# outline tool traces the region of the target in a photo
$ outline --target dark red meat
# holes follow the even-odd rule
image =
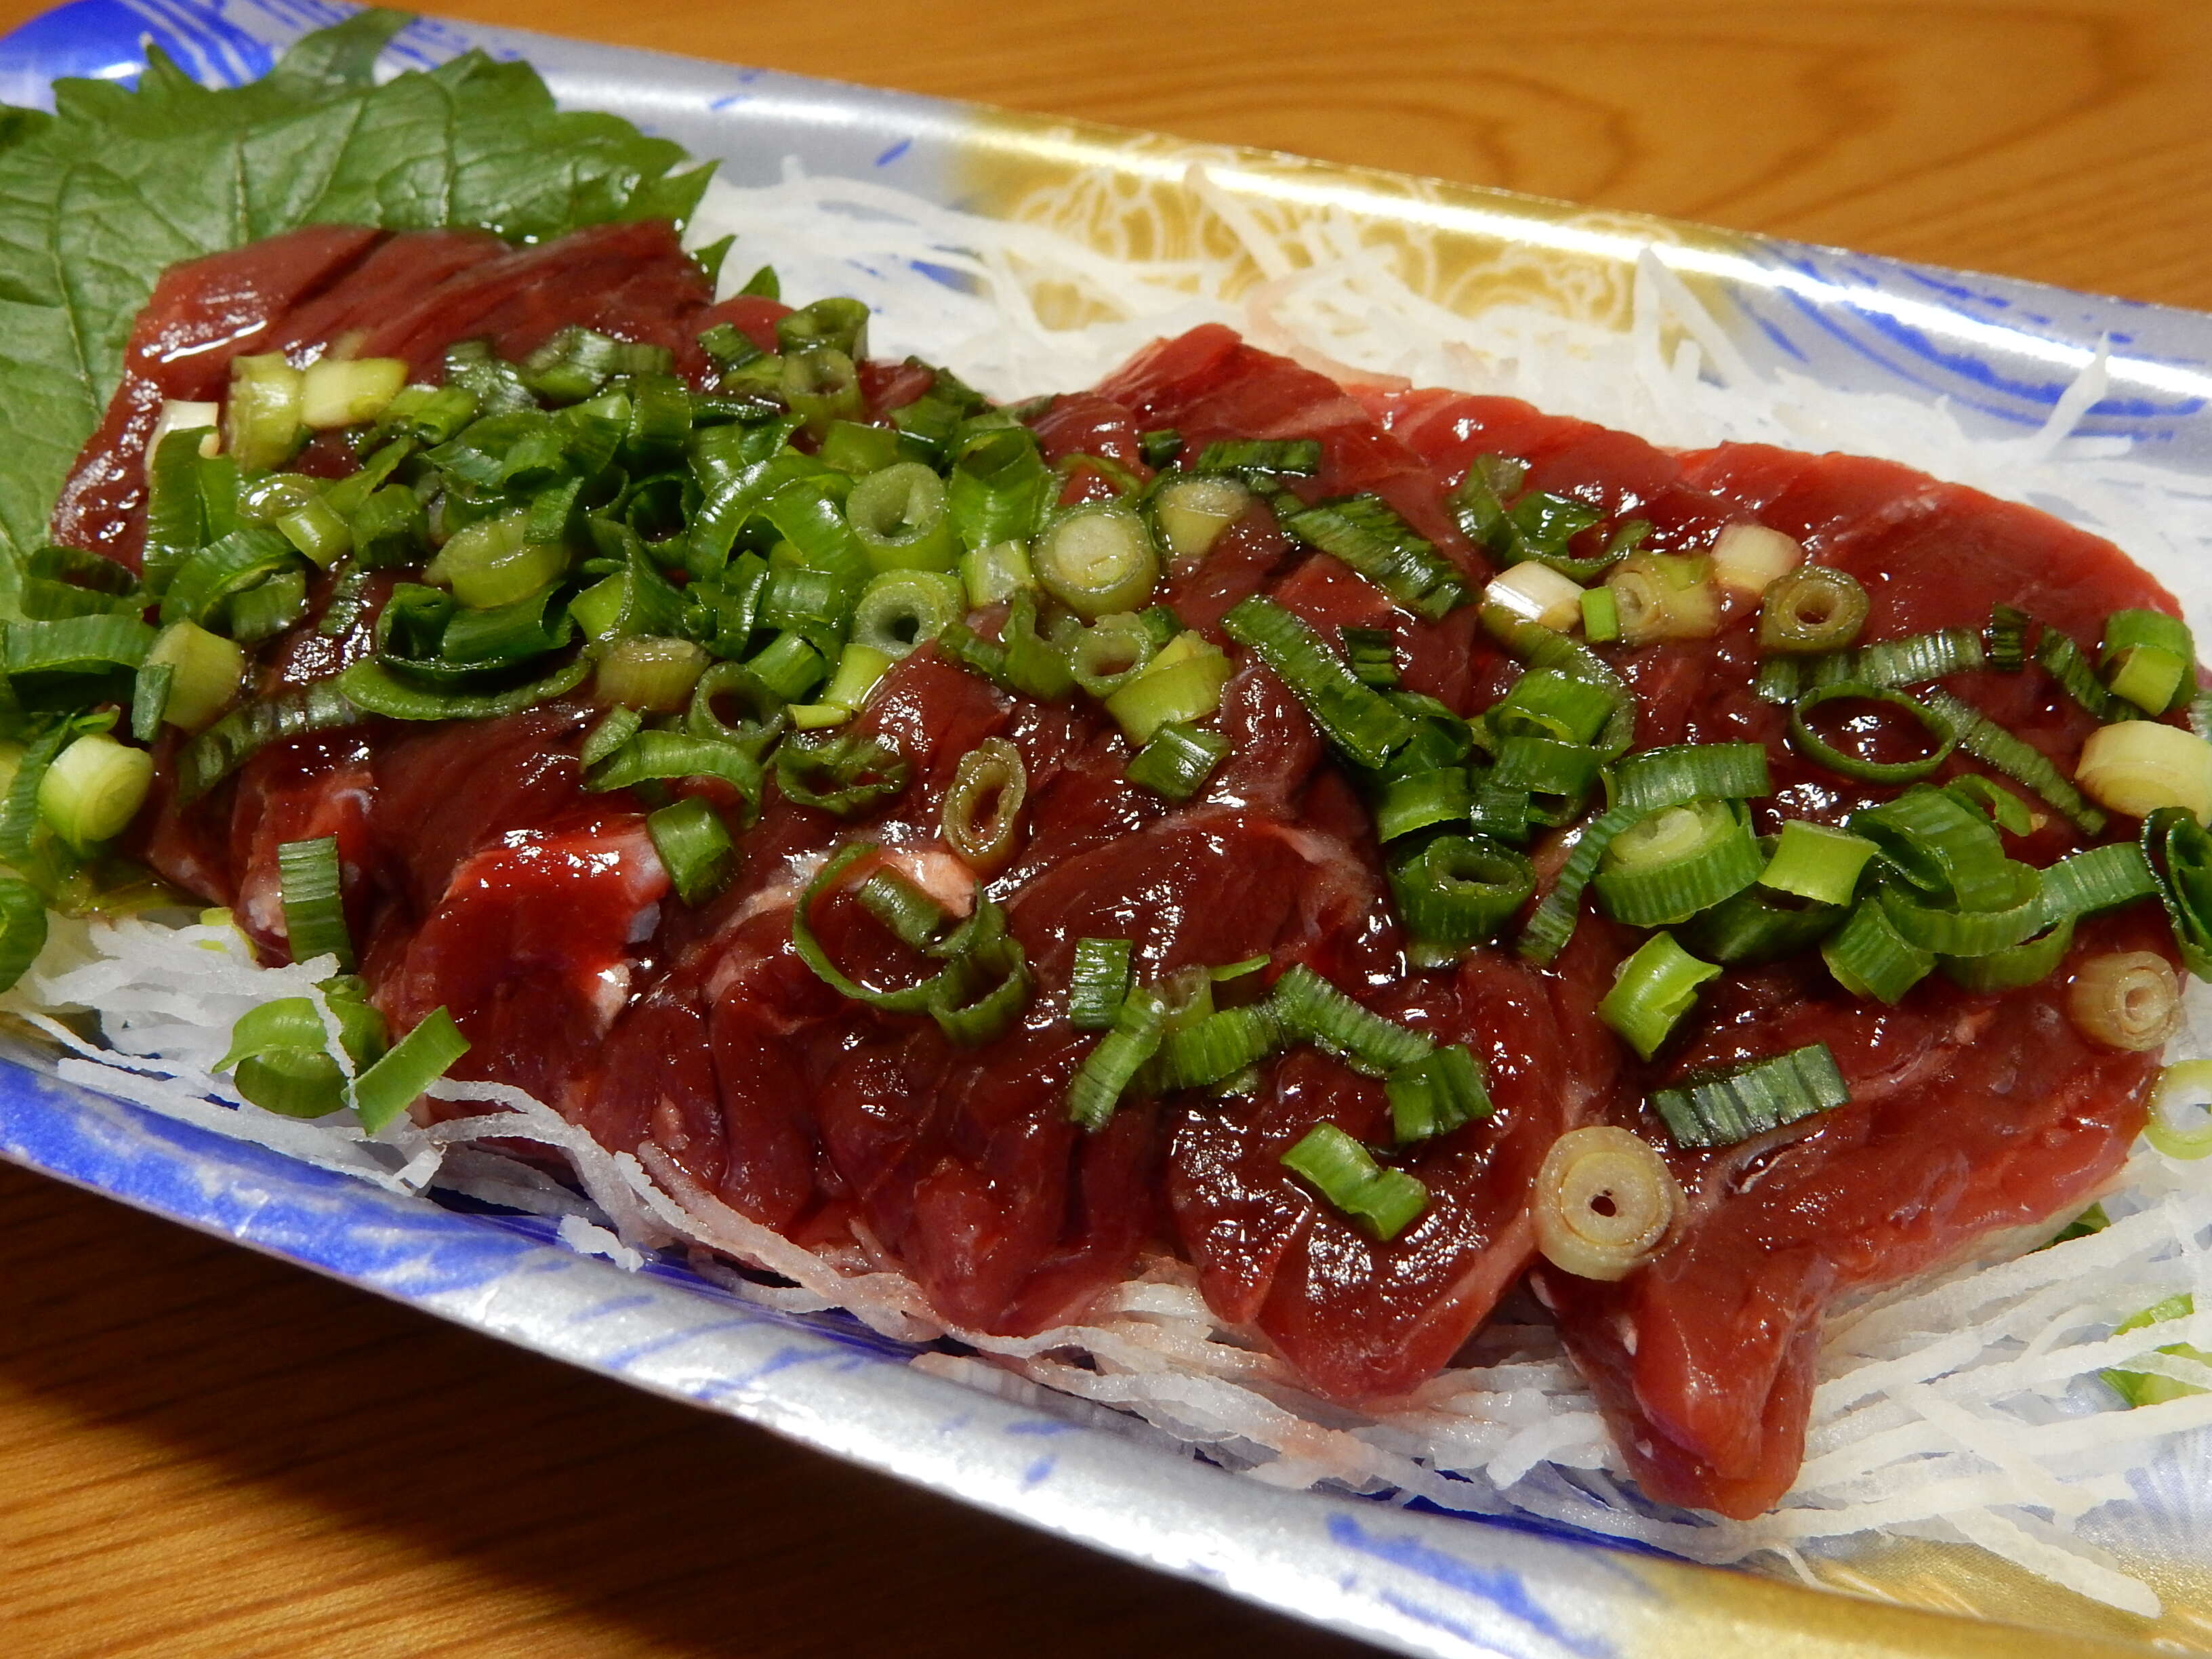
[[[810,1245],[860,1241],[900,1261],[949,1322],[994,1333],[1030,1333],[1075,1316],[1152,1248],[1185,1255],[1217,1314],[1264,1337],[1320,1395],[1354,1404],[1398,1396],[1443,1368],[1534,1258],[1529,1184],[1559,1133],[1601,1121],[1652,1133],[1644,1097],[1685,1071],[1825,1040],[1855,1087],[1852,1103],[1766,1145],[1671,1157],[1692,1204],[1663,1252],[1618,1285],[1534,1274],[1650,1492],[1744,1515],[1772,1503],[1797,1467],[1820,1315],[1838,1293],[1908,1273],[2080,1199],[2111,1175],[2140,1124],[2148,1060],[2089,1048],[2063,1014],[2063,981],[1998,997],[1929,983],[1895,1011],[1852,1001],[1803,964],[1729,974],[1708,988],[1689,1042],[1656,1066],[1628,1058],[1594,1012],[1632,938],[1592,917],[1551,969],[1486,948],[1448,972],[1407,969],[1366,810],[1275,674],[1243,662],[1223,698],[1231,754],[1198,799],[1177,808],[1127,782],[1127,743],[1093,703],[1012,699],[925,647],[892,671],[858,723],[906,758],[906,787],[858,828],[772,794],[725,892],[698,911],[670,902],[635,799],[585,793],[574,753],[589,711],[563,702],[499,721],[418,731],[380,724],[265,753],[205,802],[154,816],[149,855],[175,881],[238,906],[258,941],[282,946],[272,860],[282,840],[337,834],[367,976],[398,1026],[444,1004],[474,1042],[469,1073],[528,1087],[618,1151],[653,1142],[733,1207]],[[1734,521],[1778,526],[1869,586],[1875,636],[1983,621],[1992,601],[2020,602],[2088,644],[2110,609],[2172,601],[2111,548],[2041,515],[1881,464],[1736,446],[1686,456],[1508,399],[1343,388],[1209,326],[1152,345],[1095,391],[1059,398],[1033,417],[1046,454],[1142,469],[1137,434],[1171,425],[1194,451],[1217,438],[1319,438],[1323,465],[1304,497],[1376,491],[1479,583],[1486,571],[1445,506],[1474,457],[1493,451],[1528,463],[1530,483],[1652,522],[1655,547],[1698,549]],[[133,341],[132,374],[56,521],[60,534],[129,555],[137,451],[160,398],[213,396],[235,350],[307,351],[343,334],[430,375],[453,340],[487,335],[512,355],[570,321],[671,345],[692,373],[697,329],[726,319],[767,349],[782,307],[753,299],[714,307],[664,228],[629,225],[517,253],[486,239],[311,232],[169,273]],[[1143,975],[1267,955],[1248,993],[1303,963],[1383,1012],[1481,1057],[1498,1110],[1405,1158],[1433,1196],[1419,1221],[1385,1245],[1316,1199],[1279,1157],[1316,1122],[1387,1139],[1382,1085],[1307,1048],[1275,1058],[1243,1098],[1133,1102],[1095,1135],[1067,1122],[1061,1096],[1093,1039],[1061,1018],[1077,939],[1130,938]],[[981,1052],[954,1048],[932,1022],[846,1000],[807,969],[792,939],[800,896],[826,850],[858,834],[959,912],[988,891],[1028,954],[1037,990],[1018,1028]],[[1264,591],[1319,627],[1394,626],[1409,685],[1468,714],[1494,702],[1518,672],[1465,611],[1423,623],[1254,509],[1200,562],[1170,571],[1164,599],[1208,634],[1238,599]],[[1751,697],[1752,623],[1739,616],[1715,639],[1619,653],[1639,700],[1638,744],[1745,738],[1768,745],[1780,794],[1759,811],[1836,820],[1884,793],[1808,768],[1784,744],[1780,716]],[[960,756],[994,736],[1021,750],[1030,789],[1020,848],[984,884],[940,841],[938,809]],[[2045,676],[1962,678],[1960,690],[2065,762],[2088,727]],[[841,896],[806,918],[847,971],[884,986],[915,970],[882,926]],[[290,684],[334,673],[367,645],[301,633],[274,647],[264,679]],[[2075,951],[2165,947],[2155,915],[2130,914],[2084,927]],[[921,371],[870,364],[862,380],[878,414],[921,394]],[[2076,844],[2057,823],[2017,849],[2041,863]],[[1069,499],[1097,489],[1100,474],[1071,460]]]

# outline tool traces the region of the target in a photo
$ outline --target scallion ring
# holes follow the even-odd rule
[[[1765,650],[1794,654],[1831,652],[1846,647],[1856,640],[1868,617],[1869,604],[1865,589],[1855,578],[1830,566],[1805,565],[1778,578],[1765,591],[1759,617],[1759,641]]]
[[[1954,729],[1919,701],[1895,690],[1863,683],[1848,681],[1812,689],[1799,697],[1792,706],[1790,731],[1793,745],[1814,762],[1853,781],[1887,784],[1905,783],[1929,775],[1942,766],[1959,741]],[[1912,718],[1937,742],[1929,752],[1906,761],[1878,762],[1839,749],[1814,730],[1810,717],[1814,710],[1838,701],[1862,703],[1897,710]]]
[[[1006,738],[991,737],[962,756],[943,802],[941,820],[946,844],[974,870],[987,873],[1001,866],[1013,853],[1027,787],[1027,773],[1019,750]]]
[[[2068,994],[2068,1012],[2075,1028],[2092,1041],[2113,1048],[2139,1052],[2159,1048],[2179,1030],[2183,1018],[2179,984],[2166,960],[2148,951],[2106,953],[2089,958],[2077,969]]]
[[[1570,1130],[1553,1143],[1535,1177],[1531,1207],[1540,1250],[1553,1265],[1580,1278],[1614,1283],[1641,1266],[1659,1247],[1683,1205],[1680,1188],[1657,1150],[1628,1130],[1607,1125]]]

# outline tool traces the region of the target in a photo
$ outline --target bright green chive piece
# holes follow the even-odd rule
[[[1554,961],[1574,933],[1583,896],[1614,838],[1644,816],[1633,810],[1615,808],[1586,823],[1552,889],[1538,903],[1516,942],[1516,950],[1522,957],[1545,966]]]
[[[1398,912],[1419,956],[1430,963],[1447,960],[1497,933],[1533,895],[1536,879],[1528,858],[1492,840],[1461,835],[1443,835],[1429,840],[1409,854],[1389,860],[1387,875]]]
[[[1234,439],[1211,441],[1186,470],[1194,474],[1255,473],[1280,477],[1311,477],[1319,471],[1322,451],[1318,441],[1309,439],[1277,440]]]
[[[1654,1091],[1650,1103],[1667,1125],[1677,1145],[1689,1149],[1729,1146],[1846,1103],[1851,1095],[1826,1043],[1815,1043],[1778,1056],[1692,1079],[1682,1086]]]
[[[1276,983],[1270,996],[1273,1011],[1287,1034],[1310,1042],[1357,1069],[1379,1077],[1425,1058],[1433,1047],[1429,1039],[1368,1010],[1304,964],[1295,964]]]
[[[447,1008],[437,1007],[355,1080],[353,1092],[355,1109],[364,1128],[374,1134],[400,1115],[470,1049],[470,1043],[459,1030]]]
[[[1195,794],[1230,750],[1228,740],[1217,732],[1171,722],[1160,726],[1126,766],[1128,781],[1171,800],[1184,801]]]
[[[277,854],[281,897],[291,957],[297,963],[329,953],[335,955],[340,972],[350,972],[355,965],[355,956],[344,912],[341,870],[337,837],[332,836],[281,843]]]
[[[1903,783],[1928,776],[1940,768],[1959,740],[1952,727],[1922,702],[1899,691],[1859,681],[1844,681],[1805,691],[1792,706],[1790,733],[1793,745],[1813,762],[1853,781],[1887,784]],[[1934,746],[1923,754],[1904,760],[1885,763],[1847,751],[1829,742],[1813,725],[1811,717],[1817,708],[1838,701],[1893,709],[1917,721],[1934,741]]]
[[[1744,808],[1734,801],[1700,799],[1681,805],[1661,807],[1616,835],[1592,884],[1600,903],[1612,918],[1632,927],[1656,927],[1677,924],[1743,890],[1758,879],[1763,863]]]
[[[1164,999],[1151,987],[1133,988],[1115,1012],[1110,1027],[1086,1056],[1071,1081],[1066,1099],[1068,1119],[1087,1131],[1103,1128],[1116,1111],[1122,1093],[1161,1047],[1168,1011]]]
[[[0,991],[13,988],[43,949],[47,937],[46,911],[43,897],[30,884],[11,874],[0,872]]]
[[[1380,498],[1370,495],[1322,503],[1291,511],[1282,520],[1283,528],[1300,540],[1336,557],[1408,610],[1433,620],[1469,600],[1469,588],[1460,571]]]
[[[501,693],[477,693],[434,690],[406,682],[374,659],[357,662],[327,685],[356,710],[405,720],[482,720],[501,718],[574,690],[592,672],[591,660],[580,655],[540,679]]]
[[[1820,903],[1839,905],[1850,903],[1864,866],[1878,850],[1871,842],[1845,831],[1804,820],[1785,821],[1774,852],[1759,878],[1761,886]]]
[[[900,462],[869,474],[855,484],[845,507],[847,519],[866,553],[870,565],[878,574],[904,569],[951,574],[957,568],[962,548],[947,512],[945,485],[932,468],[921,462]]]
[[[1148,663],[1105,697],[1105,707],[1133,743],[1146,744],[1159,729],[1171,723],[1185,726],[1215,714],[1233,669],[1224,653],[1194,632],[1178,635]]]
[[[1598,1006],[1599,1016],[1646,1060],[1650,1060],[1696,1000],[1698,987],[1720,975],[1722,969],[1689,955],[1667,932],[1655,933],[1620,966],[1613,985]]]
[[[1879,899],[1861,900],[1842,925],[1821,943],[1821,957],[1838,982],[1856,997],[1871,997],[1893,1006],[1935,967],[1934,957],[1901,937]]]
[[[1381,1168],[1362,1145],[1334,1124],[1324,1122],[1317,1124],[1281,1158],[1283,1164],[1313,1186],[1337,1211],[1361,1221],[1382,1243],[1392,1241],[1419,1216],[1427,1206],[1428,1192],[1419,1180],[1403,1171]]]
[[[1760,797],[1771,793],[1765,750],[1756,743],[1671,745],[1626,756],[1615,765],[1613,781],[1613,805],[1650,811],[1703,798],[1740,799]]]
[[[1580,600],[1584,635],[1591,643],[1605,643],[1618,641],[1620,629],[1617,602],[1611,587],[1601,585],[1584,589]]]
[[[1132,942],[1125,939],[1082,938],[1076,942],[1069,995],[1069,1020],[1079,1029],[1104,1030],[1110,1027],[1132,986]]]
[[[1394,1072],[1385,1080],[1395,1138],[1401,1146],[1446,1133],[1477,1119],[1488,1116],[1493,1109],[1480,1064],[1464,1045],[1455,1044],[1437,1048],[1423,1060]]]
[[[1467,768],[1451,765],[1393,777],[1382,784],[1371,802],[1376,839],[1385,844],[1411,834],[1441,824],[1466,822],[1472,808],[1472,793]]]
[[[1939,689],[1926,693],[1921,702],[1957,739],[1959,746],[1989,764],[2009,780],[2029,788],[2064,816],[2087,836],[2101,834],[2108,820],[2042,752],[1952,695]]]
[[[1362,682],[1380,690],[1395,689],[1401,681],[1395,654],[1395,636],[1394,631],[1383,629],[1347,628],[1340,629],[1339,633],[1351,671]]]
[[[694,795],[657,810],[647,816],[647,830],[678,894],[685,904],[696,907],[714,895],[726,880],[734,848],[727,830],[706,799]]]
[[[1216,1087],[1237,1077],[1278,1049],[1284,1041],[1281,1028],[1269,1006],[1261,1003],[1219,1011],[1164,1037],[1155,1064],[1155,1077],[1161,1090]]]
[[[1986,811],[1993,822],[2004,832],[2020,836],[2031,833],[2037,826],[2037,818],[2029,807],[2014,793],[1978,775],[1967,774],[1952,779],[1943,787],[1952,793]]]
[[[2112,690],[2149,714],[2163,714],[2183,704],[2196,690],[2195,647],[2190,629],[2180,619],[2147,609],[2128,609],[2113,612],[2106,620],[2099,659]]]
[[[1885,803],[1855,812],[1846,825],[1850,832],[1873,841],[1901,876],[1924,896],[1963,910],[2001,910],[2016,905],[2033,890],[2033,872],[2005,854],[1996,830],[1982,812],[1947,791],[1920,785]]]
[[[774,751],[773,769],[780,791],[790,800],[844,817],[902,792],[912,772],[909,764],[896,748],[879,737],[846,732],[827,740],[785,740]]]
[[[1285,683],[1331,743],[1356,764],[1378,770],[1416,732],[1413,720],[1376,690],[1361,683],[1304,620],[1272,600],[1256,595],[1243,600],[1224,616],[1220,625],[1231,638],[1255,651]]]
[[[1557,668],[1533,666],[1521,675],[1504,697],[1487,712],[1492,726],[1502,735],[1525,734],[1551,738],[1569,744],[1589,745],[1599,738],[1623,694],[1619,688]]]
[[[886,866],[874,872],[854,891],[856,901],[900,940],[914,949],[921,949],[943,937],[949,915],[939,902],[895,868]]]

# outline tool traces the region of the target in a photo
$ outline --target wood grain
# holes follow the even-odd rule
[[[355,1656],[971,1654],[1349,1654],[1352,1646],[833,1463],[757,1431],[610,1384],[3,1167],[0,1175],[0,1650],[21,1659]],[[1797,0],[1412,1],[1348,12],[1243,0],[1173,10],[1036,0],[1016,11],[946,0],[775,8],[713,0],[461,0],[452,15],[1316,155],[1974,267],[2168,303],[2212,307],[2211,8],[2193,0]],[[36,8],[0,0],[0,27]]]

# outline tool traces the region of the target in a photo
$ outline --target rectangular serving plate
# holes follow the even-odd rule
[[[0,1057],[0,1157],[577,1365],[751,1422],[870,1468],[1405,1653],[1443,1656],[1692,1656],[1699,1659],[2154,1651],[1880,1605],[1630,1552],[1581,1535],[1261,1486],[1132,1437],[1097,1408],[1051,1397],[1027,1405],[972,1391],[907,1367],[909,1352],[841,1316],[784,1316],[740,1301],[678,1265],[654,1261],[635,1274],[558,1246],[550,1221],[459,1212],[385,1191],[55,1080],[40,1055]],[[655,54],[422,19],[386,51],[386,69],[426,68],[471,47],[534,64],[565,106],[611,110],[682,144],[738,185],[769,184],[790,155],[812,173],[877,180],[966,211],[1004,216],[1086,174],[1108,179],[1159,238],[1194,235],[1186,173],[1202,161],[1215,187],[1283,219],[1333,212],[1419,249],[1432,297],[1461,309],[1522,298],[1587,321],[1624,323],[1638,261],[1650,249],[1692,287],[1752,368],[1795,370],[1838,389],[1946,400],[1972,431],[2030,434],[2103,348],[2109,382],[2075,432],[2125,438],[2181,473],[2212,476],[2212,317],[1512,195]],[[57,76],[134,77],[150,40],[210,85],[258,76],[291,40],[352,9],[319,0],[76,0],[0,39],[0,102],[49,108]]]

